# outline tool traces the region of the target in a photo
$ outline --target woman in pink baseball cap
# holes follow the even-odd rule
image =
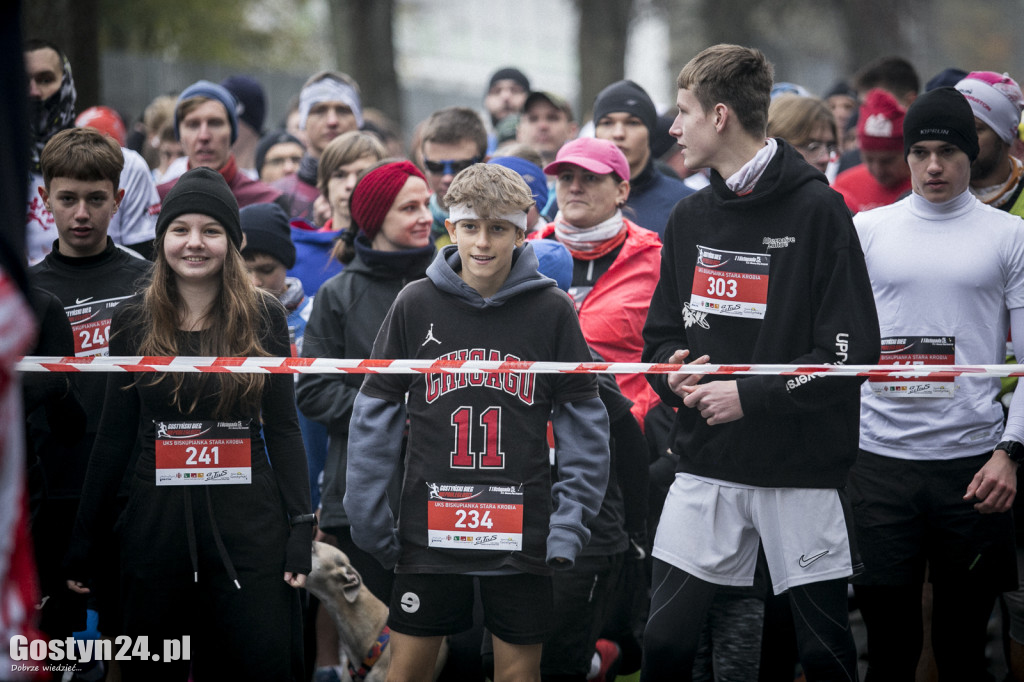
[[[556,176],[556,193],[559,210],[554,220],[535,236],[556,239],[568,248],[573,257],[574,269],[570,293],[574,298],[585,338],[593,350],[605,360],[619,362],[639,362],[643,346],[641,334],[651,296],[659,276],[661,242],[656,233],[638,226],[623,215],[623,208],[629,195],[630,168],[627,159],[613,142],[595,138],[579,138],[562,146],[553,162],[544,167],[545,174]],[[642,375],[617,375],[623,393],[634,402],[633,413],[642,424],[648,409],[659,401]]]
[[[569,292],[574,300],[585,340],[597,356],[608,362],[640,362],[643,345],[642,332],[652,294],[659,279],[662,242],[656,233],[641,227],[622,214],[630,191],[630,163],[612,140],[580,138],[563,145],[544,172],[555,176],[558,211],[553,221],[530,238],[557,240],[571,252],[573,268]],[[634,546],[645,546],[644,527],[648,513],[648,458],[643,454],[645,438],[640,432],[648,411],[660,401],[642,374],[614,376],[623,395],[632,402],[631,413],[638,423],[631,425],[636,437],[631,437],[627,414],[612,420],[612,432],[617,444],[613,467],[622,496],[624,529]],[[556,575],[556,619],[553,630],[559,633],[585,632],[588,625],[579,621],[590,612],[573,601],[573,580],[579,582],[583,570],[593,570],[593,585],[606,585],[614,561],[622,570],[616,589],[598,589],[593,598],[597,614],[604,608],[600,600],[623,599],[631,602],[633,592],[645,590],[637,561],[628,560],[609,524],[596,523],[590,543],[580,556],[597,564],[578,563],[574,576]],[[562,672],[575,655],[590,660],[596,647],[603,666],[615,659],[616,644],[625,649],[637,646],[628,640],[629,609],[619,611],[608,625],[617,633],[615,644],[607,640],[581,642],[578,637],[557,635],[546,641],[542,669]],[[611,507],[602,506],[598,519],[603,519]]]

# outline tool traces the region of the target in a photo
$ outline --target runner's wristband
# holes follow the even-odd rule
[[[305,523],[315,523],[317,517],[313,513],[305,514],[290,517],[290,525],[293,526]]]

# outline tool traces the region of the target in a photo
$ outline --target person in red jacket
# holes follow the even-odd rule
[[[911,186],[910,169],[903,154],[903,138],[902,127],[905,110],[893,96],[884,90],[878,88],[869,91],[860,110],[857,127],[857,135],[863,163],[839,173],[831,187],[842,194],[849,209],[854,214],[874,208],[891,204],[910,192]]]
[[[574,298],[585,338],[590,347],[604,360],[612,362],[639,362],[643,346],[641,334],[651,297],[658,280],[662,244],[656,233],[641,227],[623,217],[621,209],[629,195],[630,165],[621,151],[612,141],[581,137],[562,146],[553,162],[544,168],[545,174],[555,175],[559,212],[553,221],[537,234],[539,238],[555,238],[567,247],[573,256],[574,268],[570,293]],[[633,414],[642,425],[646,412],[660,400],[641,375],[616,375],[621,391],[634,403]]]

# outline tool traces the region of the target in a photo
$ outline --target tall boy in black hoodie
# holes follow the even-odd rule
[[[644,330],[644,362],[821,364],[872,363],[879,357],[879,331],[868,275],[848,210],[823,176],[782,140],[764,138],[774,69],[759,50],[719,44],[705,50],[685,65],[678,79],[677,115],[671,130],[690,169],[711,168],[711,186],[678,203],[666,229],[661,274]],[[856,653],[847,622],[846,583],[854,564],[840,492],[857,451],[859,379],[764,376],[736,378],[678,374],[649,377],[661,398],[678,409],[673,448],[681,458],[655,540],[652,606],[645,635],[644,680],[688,678],[701,627],[718,585],[752,585],[759,543],[763,546],[776,594],[789,590],[803,665],[810,679],[856,679]]]

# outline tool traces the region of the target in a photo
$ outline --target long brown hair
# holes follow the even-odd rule
[[[270,356],[260,342],[259,334],[269,295],[253,286],[247,274],[240,252],[229,239],[218,295],[204,316],[207,326],[199,334],[200,341],[199,354],[203,356],[233,357]],[[184,306],[176,285],[175,274],[166,260],[163,247],[166,231],[157,238],[154,246],[156,255],[152,279],[144,291],[142,300],[143,334],[139,349],[140,354],[158,356],[176,356],[182,354],[180,328]],[[154,385],[166,379],[173,381],[172,404],[184,414],[192,414],[203,396],[212,395],[220,396],[213,417],[226,418],[248,413],[259,408],[261,394],[267,377],[261,374],[206,373],[187,381],[185,373],[157,373],[149,385]]]

